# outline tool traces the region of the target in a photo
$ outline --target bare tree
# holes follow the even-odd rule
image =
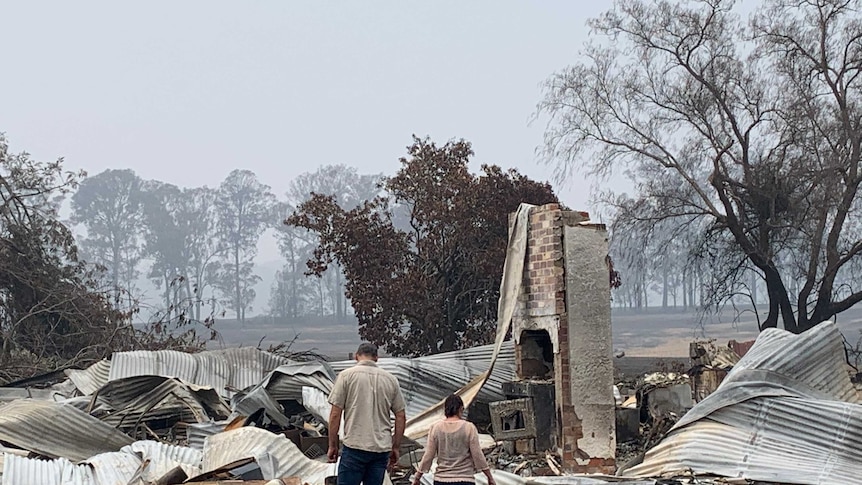
[[[632,176],[637,194],[632,197],[607,198],[616,205],[621,221],[649,225],[668,220],[705,226],[694,252],[709,260],[709,268],[733,288],[726,292],[706,292],[715,304],[737,291],[747,268],[755,268],[765,283],[769,309],[760,328],[779,326],[794,332],[803,331],[862,301],[859,279],[852,279],[862,248],[858,219],[862,148],[862,113],[859,101],[862,84],[862,28],[858,1],[768,0],[748,23],[735,14],[733,1],[704,0],[681,3],[635,0],[617,2],[614,9],[589,23],[602,38],[588,45],[580,62],[550,77],[538,113],[550,115],[544,153],[563,177],[580,168],[600,176],[624,170]]]

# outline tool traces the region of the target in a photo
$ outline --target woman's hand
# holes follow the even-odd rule
[[[487,479],[488,485],[496,485],[496,482],[490,469],[491,468],[483,470],[483,472]]]
[[[414,476],[414,478],[412,482],[412,485],[420,485],[422,475],[424,474],[420,472],[417,472]]]

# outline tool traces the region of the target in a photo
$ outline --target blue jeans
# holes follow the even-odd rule
[[[372,452],[350,448],[346,446],[342,446],[341,456],[338,467],[337,485],[359,485],[360,482],[366,485],[381,485],[383,481],[390,457],[390,452]]]

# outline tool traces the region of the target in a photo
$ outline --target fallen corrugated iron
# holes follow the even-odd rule
[[[168,423],[180,422],[187,435],[172,436],[187,439],[194,448],[201,449],[206,437],[225,428],[226,421],[218,421],[227,410],[213,389],[189,384],[177,378],[143,375],[108,380],[113,361],[102,361],[83,371],[66,371],[71,383],[82,388],[78,390],[90,396],[67,399],[67,406],[91,413],[110,425],[134,434],[138,424],[161,420]],[[268,416],[284,428],[290,425],[275,397],[296,400],[305,404],[322,423],[327,420],[329,407],[326,401],[335,373],[327,363],[284,364],[268,373],[257,386],[235,396],[232,403],[232,415],[250,415],[263,408]],[[456,390],[482,374],[494,352],[493,345],[416,359],[381,359],[381,365],[391,370],[399,377],[412,404],[409,410],[411,418],[437,403],[448,393]],[[157,372],[161,369],[188,377],[199,379],[200,375],[189,371],[197,359],[179,358],[175,353],[135,353],[135,365],[126,367],[142,372]],[[67,434],[65,443],[58,435],[52,444],[59,449],[74,447],[80,436],[86,433],[83,428],[61,418],[41,421],[79,432]],[[515,372],[511,345],[506,345],[503,359],[488,379],[510,380]],[[220,361],[210,357],[203,359],[205,380],[213,381],[212,376],[225,374],[211,371],[221,367],[211,363]],[[71,468],[62,464],[53,464],[44,470],[85,470],[79,467]],[[67,457],[74,461],[96,455],[88,451]],[[43,398],[63,399],[54,392],[45,392]],[[499,399],[498,392],[487,391],[488,400]],[[336,363],[336,367],[347,368],[352,362]],[[144,364],[145,357],[155,359],[156,363]],[[27,449],[28,443],[11,441],[15,444]],[[86,471],[79,471],[83,480],[90,478]],[[36,447],[38,452],[50,456],[43,448]],[[114,451],[110,447],[90,451]],[[115,359],[122,362],[121,354],[116,354]],[[103,387],[95,387],[103,380]]]
[[[210,436],[222,432],[230,421],[224,421],[201,423],[193,423],[188,425],[187,434],[188,446],[198,450],[203,450],[205,440]]]
[[[33,399],[61,401],[71,397],[75,395],[77,389],[73,382],[67,381],[58,383],[48,387],[39,388],[23,386],[20,382],[27,382],[25,381],[19,381],[18,386],[8,386],[0,388],[0,403],[8,402],[19,399]],[[51,373],[47,375],[57,376],[57,373]]]
[[[229,397],[238,390],[245,389],[259,383],[273,370],[280,366],[292,363],[289,359],[254,348],[236,348],[201,352],[192,354],[169,350],[159,351],[140,351],[118,352],[113,354],[110,361],[103,360],[81,371],[69,370],[65,372],[82,394],[89,395],[104,387],[109,381],[139,376],[153,376],[176,377],[187,383],[214,388],[221,396]]]
[[[479,347],[425,357],[409,358],[380,358],[378,366],[392,373],[398,380],[404,396],[408,418],[415,416],[435,405],[447,395],[457,391],[488,369],[488,365],[494,352],[493,344]],[[506,342],[498,357],[498,361],[486,384],[477,395],[478,399],[484,402],[491,402],[505,399],[502,389],[502,383],[514,379],[514,348],[511,342]],[[329,364],[335,371],[339,372],[354,365],[356,361],[340,361]]]
[[[328,401],[328,395],[317,388],[303,387],[302,392],[302,401],[303,405],[315,418],[324,423],[328,423],[329,414],[331,410],[331,406]],[[339,430],[340,436],[343,436],[343,426]]]
[[[131,483],[138,479],[151,483],[176,467],[182,468],[188,476],[195,476],[221,468],[244,459],[252,459],[259,465],[264,478],[271,479],[289,476],[302,476],[304,482],[315,485],[323,485],[325,476],[335,476],[335,465],[308,459],[288,438],[257,428],[243,428],[208,436],[203,451],[190,447],[173,446],[153,441],[139,441],[123,447],[119,451],[99,454],[85,460],[75,463],[65,458],[50,460],[38,460],[5,453],[5,468],[3,472],[3,485],[73,484],[116,485]]]
[[[79,485],[101,485],[96,481],[92,468],[86,464],[76,465],[64,458],[53,460],[40,460],[11,455],[5,455],[4,460],[4,466],[2,478],[2,485],[17,485],[21,484],[36,485],[54,485],[58,484]],[[115,480],[114,483],[128,483],[128,479],[124,482]],[[125,467],[119,466],[120,471]]]
[[[167,422],[172,425],[179,421],[190,422],[206,422],[215,419],[226,419],[230,413],[230,409],[213,389],[187,384],[178,379],[155,376],[138,376],[130,378],[115,380],[110,382],[93,396],[102,406],[98,415],[102,421],[133,435],[141,424],[154,421]]]
[[[303,482],[314,485],[323,485],[326,477],[336,475],[336,465],[324,463],[307,458],[294,443],[285,437],[257,428],[247,427],[210,436],[205,443],[200,473],[207,473],[248,458],[254,459],[260,467],[264,479],[273,479],[292,476],[302,477]]]
[[[70,369],[66,370],[65,373],[83,395],[89,395],[94,393],[104,386],[109,381],[109,377],[111,362],[107,360],[102,360],[82,370]]]
[[[141,464],[139,475],[147,484],[156,480],[178,466],[189,476],[198,474],[203,456],[201,451],[190,447],[183,447],[170,445],[153,441],[138,441],[120,451],[137,455]]]
[[[275,369],[261,381],[258,387],[263,387],[277,400],[296,400],[301,402],[302,387],[314,387],[328,394],[332,387],[335,377],[335,372],[330,364],[325,362],[310,362],[308,363],[298,363],[283,365]]]
[[[835,484],[857,483],[862,473],[862,405],[845,369],[843,339],[835,323],[824,323],[798,336],[778,329],[768,329],[761,333],[755,344],[735,366],[716,391],[699,403],[676,424],[662,442],[647,452],[642,463],[623,472],[624,476],[641,477],[662,476],[688,470],[696,474],[707,474],[769,482]]]
[[[61,401],[66,399],[68,395],[53,389],[10,388],[0,388],[0,403],[4,403],[22,399],[33,399],[49,401]]]
[[[233,410],[233,415],[250,416],[256,413],[262,409],[265,410],[267,417],[273,421],[286,428],[291,425],[288,417],[284,415],[282,406],[262,387],[257,387],[246,393],[239,393],[232,398],[231,406]]]
[[[133,441],[130,437],[111,426],[68,404],[26,399],[12,402],[0,408],[0,440],[50,458],[64,458],[74,461],[80,461],[104,452],[116,451]]]
[[[178,467],[191,474],[198,474],[202,457],[201,452],[190,448],[173,446],[151,441],[138,441],[115,452],[102,453],[76,464],[64,458],[52,460],[44,460],[28,458],[7,454],[2,475],[2,485],[57,485],[123,485],[135,483],[152,483],[173,468]]]
[[[179,379],[175,378],[159,376],[137,376],[128,378],[111,381],[89,399],[95,399],[108,405],[115,409],[124,409],[135,405],[145,394],[173,394],[178,399],[193,399],[223,416],[227,416],[230,411],[226,404],[213,388],[186,383]]]

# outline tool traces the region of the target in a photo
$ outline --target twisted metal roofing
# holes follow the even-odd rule
[[[25,399],[12,402],[0,408],[0,440],[51,458],[64,458],[75,461],[83,460],[100,453],[115,451],[124,446],[132,443],[132,439],[120,431],[71,405],[47,401]]]
[[[82,394],[87,395],[95,393],[111,381],[133,377],[148,376],[176,377],[187,383],[214,388],[222,397],[231,397],[235,391],[248,388],[259,383],[275,369],[280,366],[293,363],[289,359],[254,348],[246,347],[201,352],[193,354],[167,350],[161,351],[134,351],[113,353],[111,360],[103,360],[83,370],[67,370],[66,374]]]
[[[457,391],[488,369],[494,349],[493,344],[478,347],[416,358],[393,358],[383,357],[379,359],[378,366],[393,374],[398,380],[405,400],[407,417],[412,417],[437,404],[448,395]],[[509,341],[504,344],[490,377],[478,394],[478,399],[486,403],[505,399],[502,389],[502,383],[515,378],[514,345]],[[338,361],[330,364],[335,372],[339,372],[354,365],[355,361]]]
[[[64,485],[124,485],[134,483],[151,483],[164,475],[175,467],[182,467],[190,476],[199,473],[199,466],[201,459],[201,452],[195,449],[168,445],[152,441],[139,441],[127,446],[116,452],[102,453],[76,464],[64,458],[52,460],[42,460],[6,454],[1,485],[53,485],[62,483]]]
[[[294,476],[302,477],[304,483],[323,485],[325,477],[337,475],[335,465],[312,460],[306,457],[292,441],[282,435],[277,435],[258,428],[246,427],[213,435],[207,438],[204,447],[201,468],[202,473],[206,473],[246,458],[254,458],[260,467],[264,479],[271,479]]]
[[[699,403],[682,418],[662,442],[647,453],[643,463],[623,472],[627,476],[658,476],[687,469],[698,473],[771,482],[792,483],[844,484],[857,482],[862,475],[862,402],[850,380],[844,359],[843,339],[835,323],[824,323],[798,336],[775,328],[764,331],[751,349],[738,363],[715,392]]]

